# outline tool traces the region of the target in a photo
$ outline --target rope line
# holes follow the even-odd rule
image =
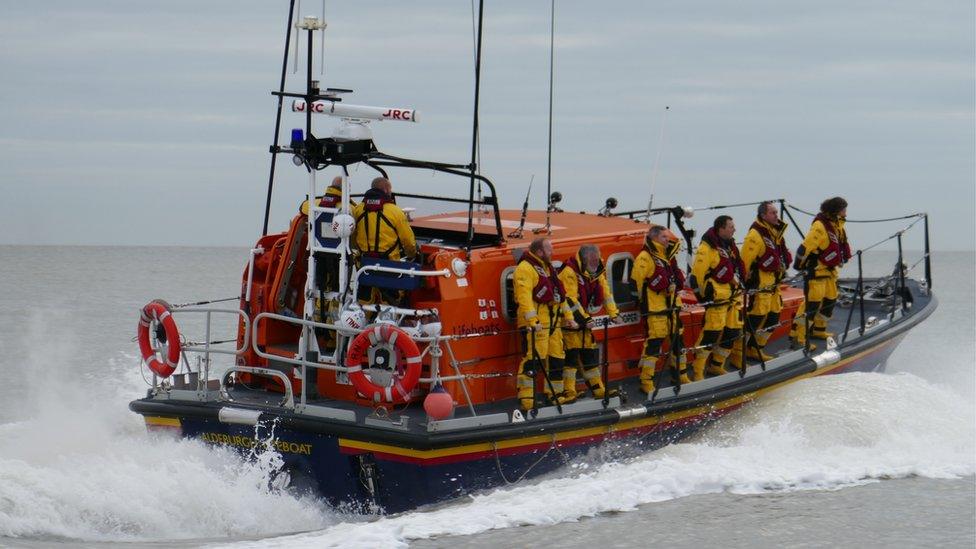
[[[897,221],[917,217],[923,218],[926,214],[922,213],[915,213],[899,217],[876,219],[862,220],[846,219],[845,223],[873,223]],[[796,211],[812,217],[816,217],[817,213],[810,212],[797,207],[791,204],[787,203],[787,207]]]

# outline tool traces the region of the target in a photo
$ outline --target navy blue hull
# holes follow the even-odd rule
[[[291,489],[311,492],[351,511],[395,513],[544,475],[579,460],[617,460],[649,452],[687,437],[711,421],[734,410],[778,386],[804,377],[853,371],[882,372],[887,360],[912,325],[907,323],[877,336],[851,342],[838,348],[839,360],[819,367],[812,358],[801,358],[795,364],[756,376],[750,385],[737,386],[735,376],[710,392],[692,396],[669,407],[648,408],[647,413],[630,415],[608,409],[578,421],[568,417],[550,425],[534,421],[502,426],[506,430],[483,434],[457,433],[461,438],[447,439],[401,438],[356,426],[339,430],[331,424],[289,419],[283,415],[255,426],[221,422],[216,416],[221,403],[197,404],[134,402],[129,407],[145,416],[150,427],[178,428],[182,436],[238,448],[246,456],[265,439],[281,454]],[[624,412],[642,408],[639,404],[629,406]]]
[[[283,471],[289,475],[289,485],[296,491],[310,491],[327,499],[330,503],[357,511],[395,513],[540,476],[582,459],[599,447],[599,459],[615,461],[652,451],[685,438],[701,428],[705,422],[676,424],[663,428],[640,430],[607,438],[601,437],[579,442],[553,442],[526,452],[507,453],[503,450],[491,451],[474,459],[432,464],[376,452],[351,451],[341,448],[339,437],[290,431],[276,431],[274,446],[284,460]],[[229,425],[215,421],[186,418],[181,423],[182,436],[204,440],[209,443],[236,446],[246,458],[252,451],[256,432],[251,426]],[[258,439],[267,435],[259,428]]]

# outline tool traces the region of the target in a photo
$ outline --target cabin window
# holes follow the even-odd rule
[[[501,278],[501,284],[502,314],[506,321],[510,322],[514,322],[517,311],[517,304],[514,297],[514,278],[515,266],[506,268],[502,273]]]
[[[631,271],[634,261],[633,257],[630,253],[622,252],[610,255],[607,260],[607,271],[610,277],[610,284],[614,299],[619,308],[626,308],[635,305],[637,301],[636,297],[637,293],[631,280]]]

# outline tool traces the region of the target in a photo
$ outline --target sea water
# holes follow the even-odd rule
[[[798,381],[740,410],[686,442],[622,462],[606,462],[599,451],[539,480],[477,494],[435,507],[388,517],[352,515],[309,497],[300,498],[268,488],[280,458],[271,451],[242,460],[237,454],[193,441],[150,436],[127,402],[144,394],[147,387],[133,340],[140,305],[157,296],[175,303],[236,296],[247,250],[186,248],[0,247],[0,545],[15,547],[456,547],[632,547],[656,544],[699,546],[711,543],[738,546],[973,546],[976,541],[974,369],[974,253],[945,253],[934,255],[934,286],[941,305],[933,316],[910,333],[889,360],[888,374],[855,373]],[[892,254],[877,254],[868,264],[869,273],[886,274],[894,264]],[[202,319],[180,318],[184,333],[202,336]],[[233,321],[212,335],[218,339],[235,336]]]

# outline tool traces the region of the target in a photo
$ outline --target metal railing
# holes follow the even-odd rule
[[[871,245],[856,251],[858,273],[854,296],[845,323],[845,328],[840,343],[845,343],[849,336],[856,303],[859,314],[858,334],[863,336],[867,328],[867,319],[865,311],[865,296],[893,280],[895,288],[891,296],[892,301],[889,321],[893,321],[899,308],[903,313],[907,311],[911,302],[905,298],[907,292],[906,275],[921,263],[925,262],[925,282],[926,292],[932,288],[931,261],[931,254],[928,235],[929,234],[928,217],[927,213],[918,213],[908,216],[879,220],[856,220],[847,222],[862,223],[880,222],[916,218],[910,224],[893,234]],[[897,240],[897,260],[893,274],[880,278],[886,282],[870,288],[865,287],[863,260],[864,253],[892,240]],[[924,221],[924,250],[922,258],[911,266],[907,266],[904,261],[903,235],[920,221]]]
[[[258,356],[269,361],[278,361],[302,368],[301,375],[303,380],[300,401],[304,406],[307,397],[306,392],[307,367],[344,373],[348,373],[349,368],[337,364],[334,356],[331,363],[308,360],[304,353],[296,353],[295,358],[269,353],[261,349],[258,342],[259,324],[266,319],[290,323],[309,330],[319,329],[334,330],[339,336],[354,337],[366,329],[354,329],[340,325],[318,322],[265,312],[254,317],[254,328],[251,332],[250,346]],[[456,358],[450,340],[459,338],[454,336],[429,335],[411,334],[411,339],[419,343],[429,343],[419,357],[431,355],[430,377],[420,378],[419,383],[432,384],[448,381],[459,381],[466,400],[467,405],[473,417],[477,415],[467,385],[468,376],[460,371],[461,364]],[[445,345],[454,375],[442,377],[439,373],[439,359],[443,354],[440,345]],[[434,315],[437,313],[429,310],[412,310],[393,307],[396,312],[419,317]],[[372,308],[378,311],[379,307],[366,305],[364,309]]]
[[[179,314],[190,313],[205,314],[204,338],[203,342],[186,341],[181,343],[181,355],[188,372],[192,373],[186,353],[200,353],[200,365],[198,369],[197,390],[204,390],[209,377],[211,362],[211,354],[239,355],[247,350],[248,343],[251,330],[251,322],[246,312],[239,309],[204,307],[196,305],[190,305],[180,306],[171,306],[171,312],[174,316]],[[232,314],[238,316],[243,323],[244,333],[239,347],[232,349],[217,348],[216,345],[238,341],[238,339],[221,341],[215,341],[211,339],[212,330],[211,326],[214,314]],[[153,386],[156,386],[155,377]]]

